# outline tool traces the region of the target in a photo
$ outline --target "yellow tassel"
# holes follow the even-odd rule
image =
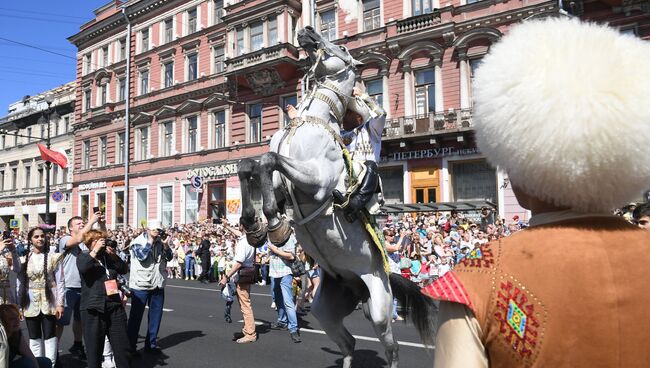
[[[374,227],[371,223],[367,215],[364,211],[360,211],[361,218],[365,228],[372,240],[375,245],[379,250],[382,258],[384,269],[387,273],[391,273],[390,268],[385,250],[381,243],[378,236],[375,231]]]

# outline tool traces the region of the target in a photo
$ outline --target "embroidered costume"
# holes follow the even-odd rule
[[[56,312],[56,306],[64,306],[64,293],[63,268],[59,267],[63,259],[64,253],[50,253],[47,255],[48,259],[47,270],[50,287],[54,297],[53,302],[48,302],[45,285],[44,262],[44,253],[31,253],[28,257],[27,269],[26,269],[28,280],[28,289],[29,303],[27,307],[23,312],[25,317],[35,317],[42,313],[45,315],[54,315]],[[19,294],[22,282],[22,277],[17,277],[17,289]]]

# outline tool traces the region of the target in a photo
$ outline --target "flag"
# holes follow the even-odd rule
[[[37,145],[41,154],[41,158],[46,161],[49,161],[60,166],[63,169],[67,168],[68,162],[67,156],[63,153],[51,150],[38,143]]]

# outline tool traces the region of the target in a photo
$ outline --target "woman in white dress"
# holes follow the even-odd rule
[[[17,285],[18,295],[18,303],[22,310],[26,321],[29,335],[29,344],[34,356],[39,357],[45,356],[51,360],[53,367],[56,363],[57,351],[57,339],[55,334],[56,320],[60,318],[64,310],[63,269],[60,265],[65,253],[56,253],[50,254],[45,232],[40,228],[32,228],[28,234],[28,243],[30,248],[25,258],[25,262],[18,267]]]

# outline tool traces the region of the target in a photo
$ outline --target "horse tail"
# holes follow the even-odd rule
[[[409,319],[415,326],[423,342],[428,345],[433,346],[438,309],[433,299],[430,298],[423,294],[419,286],[413,282],[396,273],[389,273],[389,280],[394,296],[403,307],[405,319]]]

